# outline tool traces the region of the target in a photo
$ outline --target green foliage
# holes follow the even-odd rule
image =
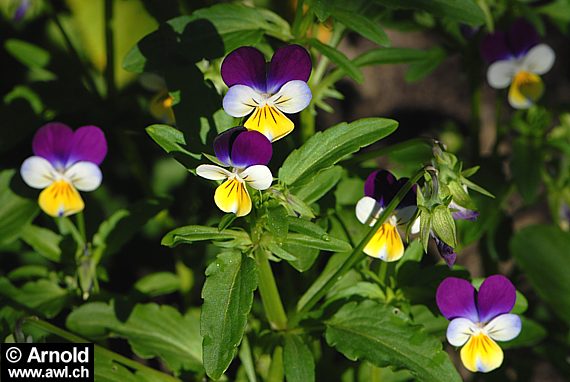
[[[283,359],[285,374],[288,382],[310,382],[315,380],[315,375],[314,368],[315,368],[313,356],[309,348],[300,336],[292,334],[285,336],[283,351]]]
[[[204,338],[203,346],[204,366],[208,375],[214,379],[218,379],[226,370],[236,354],[240,343],[242,339],[253,300],[253,293],[257,286],[257,272],[254,260],[238,252],[226,252],[218,255],[216,260],[207,268],[206,273],[207,278],[202,293],[204,304],[202,308],[200,333]]]
[[[337,349],[351,360],[365,360],[379,367],[392,366],[400,367],[411,371],[417,380],[426,381],[461,381],[460,377],[438,340],[426,334],[420,327],[411,325],[401,317],[402,313],[396,309],[373,303],[349,303],[341,308],[326,324],[326,339],[329,344]]]
[[[425,11],[433,14],[436,16],[448,18],[455,21],[463,22],[470,25],[482,25],[485,21],[485,17],[483,12],[474,0],[373,0],[376,2],[391,8],[411,9]]]
[[[34,201],[22,197],[12,191],[10,185],[15,176],[15,171],[11,170],[0,171],[0,244],[8,244],[19,237],[22,229],[26,227],[34,218],[37,214],[39,210],[37,205]]]

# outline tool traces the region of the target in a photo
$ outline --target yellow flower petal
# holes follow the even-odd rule
[[[404,250],[404,246],[399,233],[396,227],[389,223],[384,223],[378,230],[369,242],[364,249],[364,253],[372,257],[378,258],[385,261],[390,262],[399,260],[403,256]]]
[[[153,97],[150,103],[150,112],[153,117],[161,121],[172,125],[175,121],[174,113],[172,108],[174,99],[166,91],[162,91]]]
[[[521,109],[530,107],[534,103],[541,97],[544,91],[544,86],[540,77],[536,74],[524,71],[521,71],[516,74],[510,87],[508,96],[509,98],[509,102],[514,108]]]
[[[38,200],[40,208],[46,213],[54,217],[68,216],[76,213],[82,211],[84,207],[84,203],[78,191],[69,183],[63,180],[60,180],[53,183],[41,192]]]
[[[256,108],[252,115],[247,120],[244,125],[249,130],[255,130],[261,132],[271,141],[276,141],[282,138],[291,132],[294,128],[294,123],[280,111],[274,107],[266,105],[260,108]]]
[[[233,179],[229,179],[219,186],[216,190],[214,198],[216,205],[223,211],[229,213],[235,213],[238,217],[248,215],[252,208],[252,202],[246,187],[244,183],[234,178]]]
[[[472,372],[489,372],[497,368],[502,364],[503,358],[503,351],[492,339],[483,333],[478,333],[480,334],[473,335],[461,350],[460,355],[464,366]]]

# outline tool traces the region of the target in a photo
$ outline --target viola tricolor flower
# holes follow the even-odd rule
[[[143,73],[139,78],[139,83],[146,89],[155,92],[155,94],[149,103],[149,109],[152,116],[162,122],[169,124],[175,124],[175,118],[173,110],[173,104],[174,100],[172,96],[169,94],[165,80],[157,74],[151,73]]]
[[[487,72],[488,85],[496,89],[503,89],[509,87],[508,99],[511,106],[517,109],[523,109],[528,108],[542,96],[544,88],[540,75],[547,73],[553,66],[555,59],[555,52],[547,45],[539,43],[539,36],[533,27],[527,22],[523,20],[517,20],[507,32],[498,31],[485,37],[482,42],[481,49],[482,56],[490,65]]]
[[[30,5],[31,0],[20,0],[18,5],[12,17],[13,21],[18,22],[22,20],[26,14],[31,4]]]
[[[249,131],[243,127],[235,127],[217,136],[214,142],[214,149],[217,159],[229,167],[233,167],[232,171],[215,165],[201,165],[196,168],[197,175],[210,180],[226,180],[216,190],[214,198],[216,205],[223,211],[229,213],[235,213],[238,217],[247,215],[251,211],[252,203],[246,184],[257,190],[264,190],[269,188],[273,180],[271,170],[265,165],[270,161],[272,154],[272,147],[270,141],[262,134],[256,131]]]
[[[99,166],[107,154],[107,144],[104,134],[100,128],[93,126],[84,126],[74,131],[66,125],[61,123],[48,123],[39,129],[33,139],[32,146],[34,155],[23,162],[20,172],[25,183],[34,188],[43,189],[39,196],[39,204],[42,210],[48,214],[55,217],[68,216],[84,210],[84,203],[78,191],[92,191],[99,187],[102,180],[102,175]]]
[[[251,114],[244,125],[248,130],[255,130],[261,132],[271,141],[275,141],[284,137],[293,130],[294,124],[284,113],[290,114],[300,112],[308,106],[312,96],[311,91],[307,84],[311,71],[312,66],[309,54],[304,48],[298,45],[287,45],[277,50],[267,65],[264,56],[260,51],[252,47],[240,47],[229,54],[222,63],[221,72],[222,77],[229,89],[223,100],[223,108],[230,115],[234,117],[242,117]]]
[[[452,345],[458,347],[463,346],[460,353],[463,365],[472,372],[489,372],[497,368],[503,363],[503,351],[495,341],[509,341],[518,336],[521,330],[521,320],[517,315],[509,313],[514,306],[516,299],[516,290],[512,283],[505,277],[501,275],[494,275],[487,278],[481,285],[478,291],[466,280],[453,277],[446,278],[439,286],[436,293],[436,302],[441,312],[450,322],[446,334],[448,342]]]
[[[404,247],[402,239],[397,227],[410,221],[416,209],[416,201],[415,186],[403,199],[399,204],[393,214],[385,221],[365,247],[363,252],[368,255],[389,262],[399,260],[403,255],[404,251]],[[356,206],[356,216],[361,223],[373,226],[384,209],[408,180],[406,177],[398,180],[389,171],[383,170],[379,170],[370,174],[366,180],[364,190],[365,196],[359,200]]]

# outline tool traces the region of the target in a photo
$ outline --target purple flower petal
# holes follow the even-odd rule
[[[397,180],[393,174],[386,170],[378,170],[371,173],[367,178],[365,182],[364,191],[365,196],[368,196],[373,198],[379,203],[381,207],[385,207],[393,198],[399,189]]]
[[[516,290],[512,283],[505,277],[501,275],[494,275],[487,278],[481,285],[479,289],[477,301],[480,322],[487,322],[499,315],[511,312],[516,300]]]
[[[231,149],[234,142],[238,135],[248,130],[244,127],[239,126],[230,129],[218,135],[214,140],[213,144],[216,157],[223,163],[228,166],[232,166],[231,155]]]
[[[107,144],[104,133],[99,127],[93,126],[83,126],[76,130],[71,141],[67,165],[70,165],[79,161],[85,161],[100,165],[107,153]]]
[[[511,26],[508,33],[508,42],[512,53],[515,57],[519,57],[525,54],[534,46],[540,42],[539,36],[535,29],[530,23],[523,19],[517,19]]]
[[[509,59],[512,55],[507,42],[507,37],[505,33],[501,31],[496,31],[495,33],[486,35],[483,39],[480,46],[480,52],[482,57],[488,64],[492,63],[496,61]]]
[[[260,92],[265,92],[266,88],[266,62],[262,53],[255,48],[246,46],[232,51],[224,60],[221,67],[221,74],[224,81],[228,87],[238,84],[249,86]]]
[[[267,78],[267,92],[273,94],[275,93],[286,83],[293,80],[299,80],[307,82],[310,76],[312,65],[310,55],[306,49],[298,45],[293,44],[279,48],[274,54],[271,61]]]
[[[214,150],[217,158],[226,165],[241,168],[245,168],[254,165],[265,165],[270,161],[272,154],[272,149],[271,142],[262,134],[256,131],[249,131],[244,127],[235,127],[217,136],[214,142]]]
[[[478,322],[478,315],[475,303],[475,289],[468,281],[453,277],[447,277],[439,286],[436,293],[436,302],[442,314],[449,320],[459,317],[467,318],[468,319],[475,323]]]
[[[267,165],[271,159],[272,153],[272,145],[265,135],[257,131],[252,130],[241,133],[237,136],[233,144],[231,151],[231,159],[233,167],[244,168],[256,165]]]
[[[56,168],[62,169],[66,166],[74,133],[71,128],[66,125],[61,123],[53,122],[42,126],[36,133],[32,142],[32,146],[34,155],[42,157],[46,159]]]
[[[18,22],[22,20],[27,12],[30,6],[30,0],[20,0],[20,4],[14,13],[13,17],[13,21]]]
[[[450,246],[441,240],[436,236],[433,236],[438,249],[440,255],[444,260],[449,268],[451,269],[456,261],[457,255],[455,252],[454,248]]]

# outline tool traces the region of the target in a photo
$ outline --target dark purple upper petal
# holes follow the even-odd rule
[[[260,51],[253,47],[245,46],[232,51],[223,61],[221,68],[221,73],[223,80],[228,87],[238,84],[249,86],[261,92],[265,92],[266,88],[266,63],[264,55]]]
[[[497,31],[492,34],[487,34],[483,39],[480,46],[480,51],[481,55],[485,61],[489,64],[499,60],[503,60],[513,57],[508,45],[506,33],[502,31]]]
[[[437,290],[436,295],[436,302],[442,314],[449,320],[459,317],[467,318],[474,323],[478,321],[478,315],[475,303],[475,288],[468,281],[453,277],[448,277],[442,281]]]
[[[271,142],[262,134],[256,131],[249,131],[244,127],[235,127],[218,135],[214,141],[214,150],[217,158],[226,165],[236,167],[243,168],[259,164],[265,165],[270,161],[272,154],[272,149]]]
[[[13,21],[18,22],[22,20],[27,12],[30,6],[30,0],[21,0],[20,3],[13,16]]]
[[[252,130],[241,133],[237,136],[233,144],[231,151],[231,159],[233,167],[244,168],[255,165],[267,165],[271,159],[272,153],[272,145],[265,135],[257,131]]]
[[[271,61],[267,78],[267,93],[275,93],[286,83],[293,80],[299,80],[307,82],[310,76],[312,65],[310,55],[306,49],[298,45],[293,44],[284,46],[278,49],[274,54]]]
[[[103,161],[107,153],[107,144],[104,133],[99,127],[93,126],[82,126],[74,132],[70,147],[70,150],[67,165],[80,161],[86,161],[94,163],[98,165]]]
[[[516,300],[516,290],[513,284],[505,277],[501,275],[494,275],[487,278],[481,285],[478,292],[477,303],[480,322],[487,322],[501,314],[509,313],[512,309]]]
[[[465,209],[460,209],[453,212],[452,211],[452,216],[454,220],[466,220],[473,221],[477,220],[478,216],[479,216],[479,212],[464,208]]]
[[[379,203],[381,207],[386,207],[399,191],[407,182],[409,178],[404,178],[397,180],[393,174],[386,170],[379,170],[372,173],[367,177],[364,188],[365,195],[374,198]],[[416,205],[416,185],[414,185],[411,190],[407,193],[397,207],[398,208],[402,208]]]
[[[64,124],[56,122],[52,122],[44,125],[37,131],[33,138],[32,145],[34,155],[42,157],[49,161],[55,168],[63,168],[66,166],[74,133],[71,128]]]
[[[526,54],[529,50],[540,42],[539,36],[534,27],[530,23],[523,19],[517,19],[511,26],[508,33],[508,41],[511,52],[516,57]]]

